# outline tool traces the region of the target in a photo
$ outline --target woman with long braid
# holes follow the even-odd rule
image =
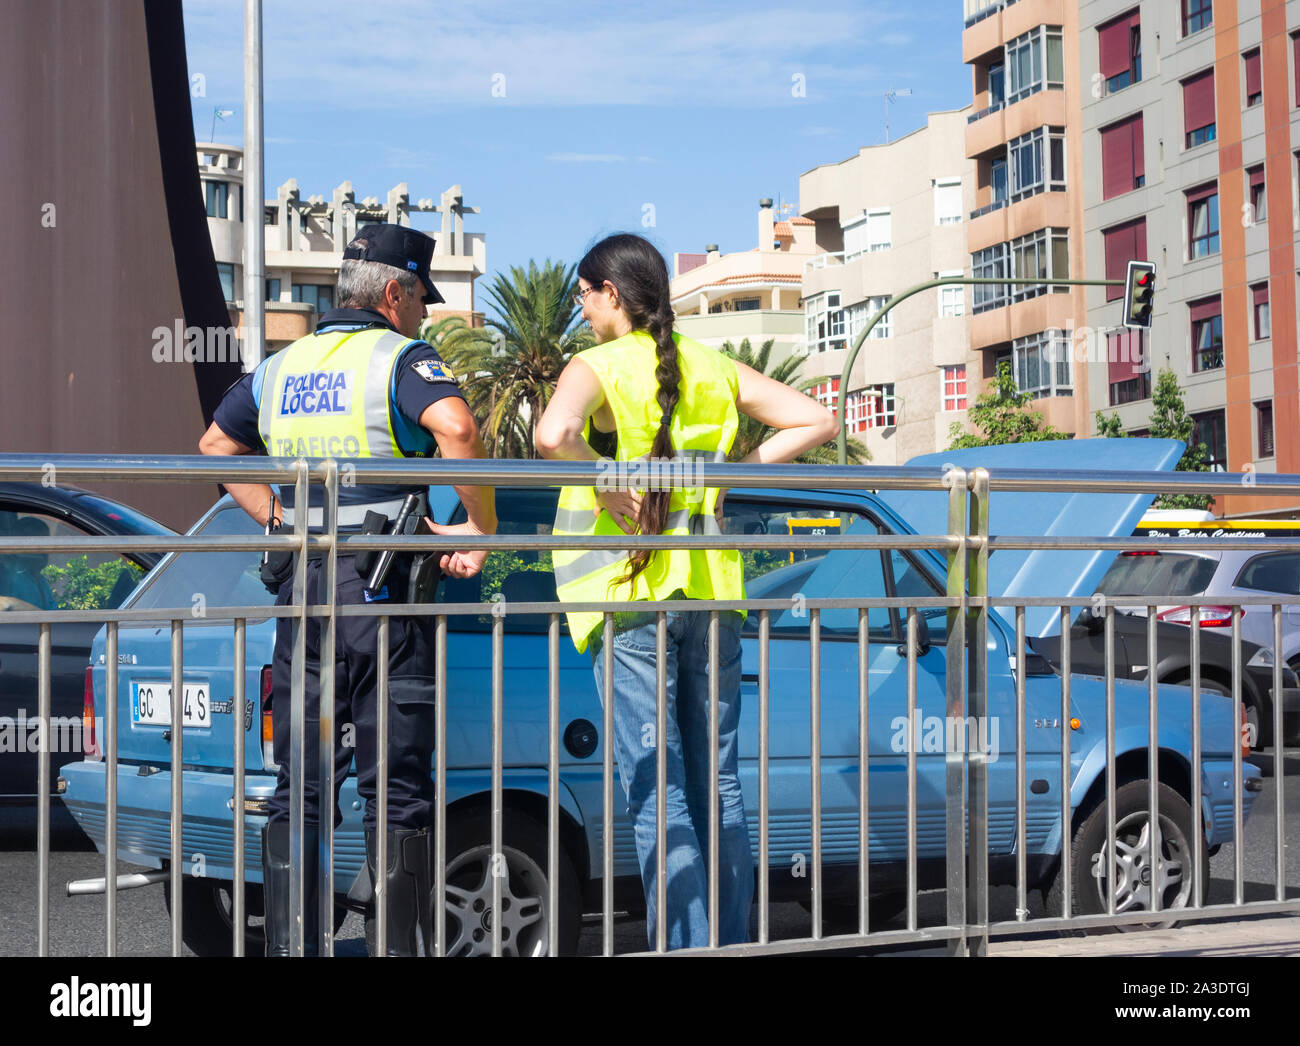
[[[617,460],[654,474],[664,461],[725,460],[735,436],[739,411],[779,430],[744,459],[748,463],[783,463],[835,436],[835,417],[814,400],[674,331],[667,270],[663,258],[647,240],[621,233],[598,242],[578,264],[579,302],[599,344],[570,360],[536,429],[536,448],[546,458],[582,461],[602,460],[589,443],[590,427],[617,435]],[[670,949],[708,944],[709,716],[709,613],[696,611],[666,614],[667,793],[656,796],[657,625],[655,613],[616,615],[613,648],[615,752],[633,823],[646,900],[649,942],[656,943],[657,802],[662,798],[667,813],[666,932]],[[588,551],[554,552],[558,597],[565,602],[744,598],[742,559],[736,550]],[[725,944],[748,941],[754,867],[738,774],[741,612],[720,613],[717,660],[719,703],[719,942]],[[555,534],[662,534],[719,533],[723,494],[715,488],[624,490],[569,487],[562,490]],[[601,613],[570,612],[566,615],[577,650],[591,650],[598,692],[604,693]]]

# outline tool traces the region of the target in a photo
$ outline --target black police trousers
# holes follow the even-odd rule
[[[395,616],[389,619],[389,821],[389,828],[418,829],[431,825],[434,791],[431,773],[435,736],[435,626],[431,616]],[[335,630],[334,767],[335,794],[333,798],[335,827],[341,822],[337,796],[355,755],[358,790],[365,802],[364,827],[376,830],[377,617],[337,617]],[[279,618],[274,656],[272,705],[274,757],[279,766],[275,792],[269,804],[270,822],[290,820],[292,620]],[[319,825],[319,780],[318,759],[320,676],[320,618],[306,619],[305,708],[306,719],[304,803],[306,825]],[[364,604],[363,584],[351,555],[337,559],[337,606]],[[397,557],[390,570],[386,586],[391,596],[376,602],[405,603],[410,566],[408,557]],[[307,604],[317,605],[324,564],[314,559],[307,564]],[[276,606],[293,604],[293,578],[281,585]]]

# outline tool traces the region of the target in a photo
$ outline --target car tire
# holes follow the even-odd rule
[[[487,812],[481,808],[472,814],[453,815],[448,824],[446,847],[447,863],[445,900],[441,906],[435,902],[432,909],[444,911],[446,952],[448,956],[484,956],[492,954],[492,893],[491,828]],[[501,878],[503,907],[509,913],[502,925],[502,955],[538,957],[549,953],[550,902],[547,875],[547,840],[544,826],[525,815],[508,809],[503,817],[502,850],[506,872]],[[559,883],[558,942],[560,955],[576,954],[581,922],[581,908],[577,877],[571,858],[561,844],[558,873]]]
[[[1272,743],[1271,718],[1263,713],[1243,685],[1242,701],[1246,714],[1247,725],[1250,730],[1250,745],[1252,750],[1258,750]],[[1203,693],[1213,693],[1232,699],[1231,687],[1209,678],[1202,674],[1201,689]],[[1184,674],[1166,681],[1177,685],[1190,687],[1190,675]]]
[[[185,876],[181,880],[183,942],[195,955],[205,957],[229,957],[233,955],[232,910],[232,881]],[[245,894],[245,927],[244,956],[261,958],[265,953],[263,892],[260,884],[248,883]],[[163,882],[165,908],[170,919],[172,908],[170,879]],[[338,933],[347,915],[347,910],[336,904],[334,933]]]
[[[1161,896],[1162,912],[1201,904],[1205,892],[1203,886],[1194,882],[1193,838],[1201,848],[1203,870],[1208,880],[1209,859],[1203,834],[1193,836],[1190,803],[1174,789],[1161,783],[1158,792],[1162,871],[1165,881]],[[1148,782],[1143,779],[1126,782],[1115,791],[1117,848],[1121,856],[1121,873],[1117,875],[1115,914],[1150,908],[1150,880],[1146,828],[1149,819],[1147,802]],[[1106,841],[1106,806],[1103,796],[1074,830],[1071,854],[1073,879],[1072,914],[1083,915],[1106,913],[1105,890],[1102,879]],[[1062,881],[1058,872],[1047,897],[1046,910],[1049,917],[1057,917],[1062,910]],[[1162,920],[1113,928],[1122,931],[1172,927],[1177,920]]]

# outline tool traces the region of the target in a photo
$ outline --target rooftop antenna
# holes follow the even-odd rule
[[[900,97],[909,97],[913,94],[910,88],[897,89],[899,90],[891,89],[884,93],[885,103],[885,143],[889,145],[890,139],[889,114],[889,106],[893,103]]]

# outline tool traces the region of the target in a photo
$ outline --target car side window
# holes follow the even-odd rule
[[[144,575],[141,569],[120,555],[109,553],[32,552],[0,555],[0,611],[63,610],[93,610],[116,609]],[[4,508],[0,513],[0,534],[18,537],[85,536],[86,532],[52,516]]]
[[[1250,561],[1240,571],[1235,583],[1237,587],[1289,595],[1300,595],[1300,557],[1292,552],[1258,556]]]
[[[933,598],[944,594],[937,584],[914,560],[901,550],[894,549],[889,552],[895,592],[898,597]],[[925,620],[932,644],[944,642],[947,608],[920,606],[917,614]],[[905,613],[902,618],[902,628],[906,627]]]
[[[724,503],[724,531],[729,534],[799,535],[808,538],[808,547],[794,550],[747,550],[742,553],[747,598],[788,600],[789,608],[771,612],[770,622],[773,636],[807,636],[810,616],[805,602],[810,598],[854,596],[884,598],[887,593],[882,555],[875,550],[818,550],[819,539],[836,534],[879,534],[877,525],[861,513],[838,513],[828,507],[812,504],[802,505],[790,499],[756,499],[730,495]],[[856,636],[859,627],[856,608],[824,609],[820,616],[822,635]],[[868,633],[884,639],[893,635],[889,610],[878,607],[868,609]],[[745,630],[756,634],[759,615],[751,610],[746,619]]]
[[[201,595],[207,606],[271,606],[275,600],[260,580],[260,552],[255,550],[181,552],[172,556],[138,595],[132,605],[132,609],[188,608],[194,605],[195,597]],[[262,534],[263,530],[241,507],[229,505],[217,511],[195,532],[207,537],[233,535]]]
[[[505,612],[503,630],[513,633],[544,634],[548,629],[549,615],[542,613],[510,613],[512,604],[531,602],[554,602],[557,598],[551,553],[547,551],[512,550],[505,552],[493,552],[487,559],[481,572],[473,578],[463,579],[443,577],[438,586],[436,599],[437,603],[499,603]],[[549,488],[498,488],[496,492],[497,534],[551,535],[559,492]],[[447,618],[449,631],[491,631],[492,615],[452,615]],[[465,515],[462,505],[452,516],[453,523],[464,521]],[[561,631],[567,634],[567,623],[561,614]]]

